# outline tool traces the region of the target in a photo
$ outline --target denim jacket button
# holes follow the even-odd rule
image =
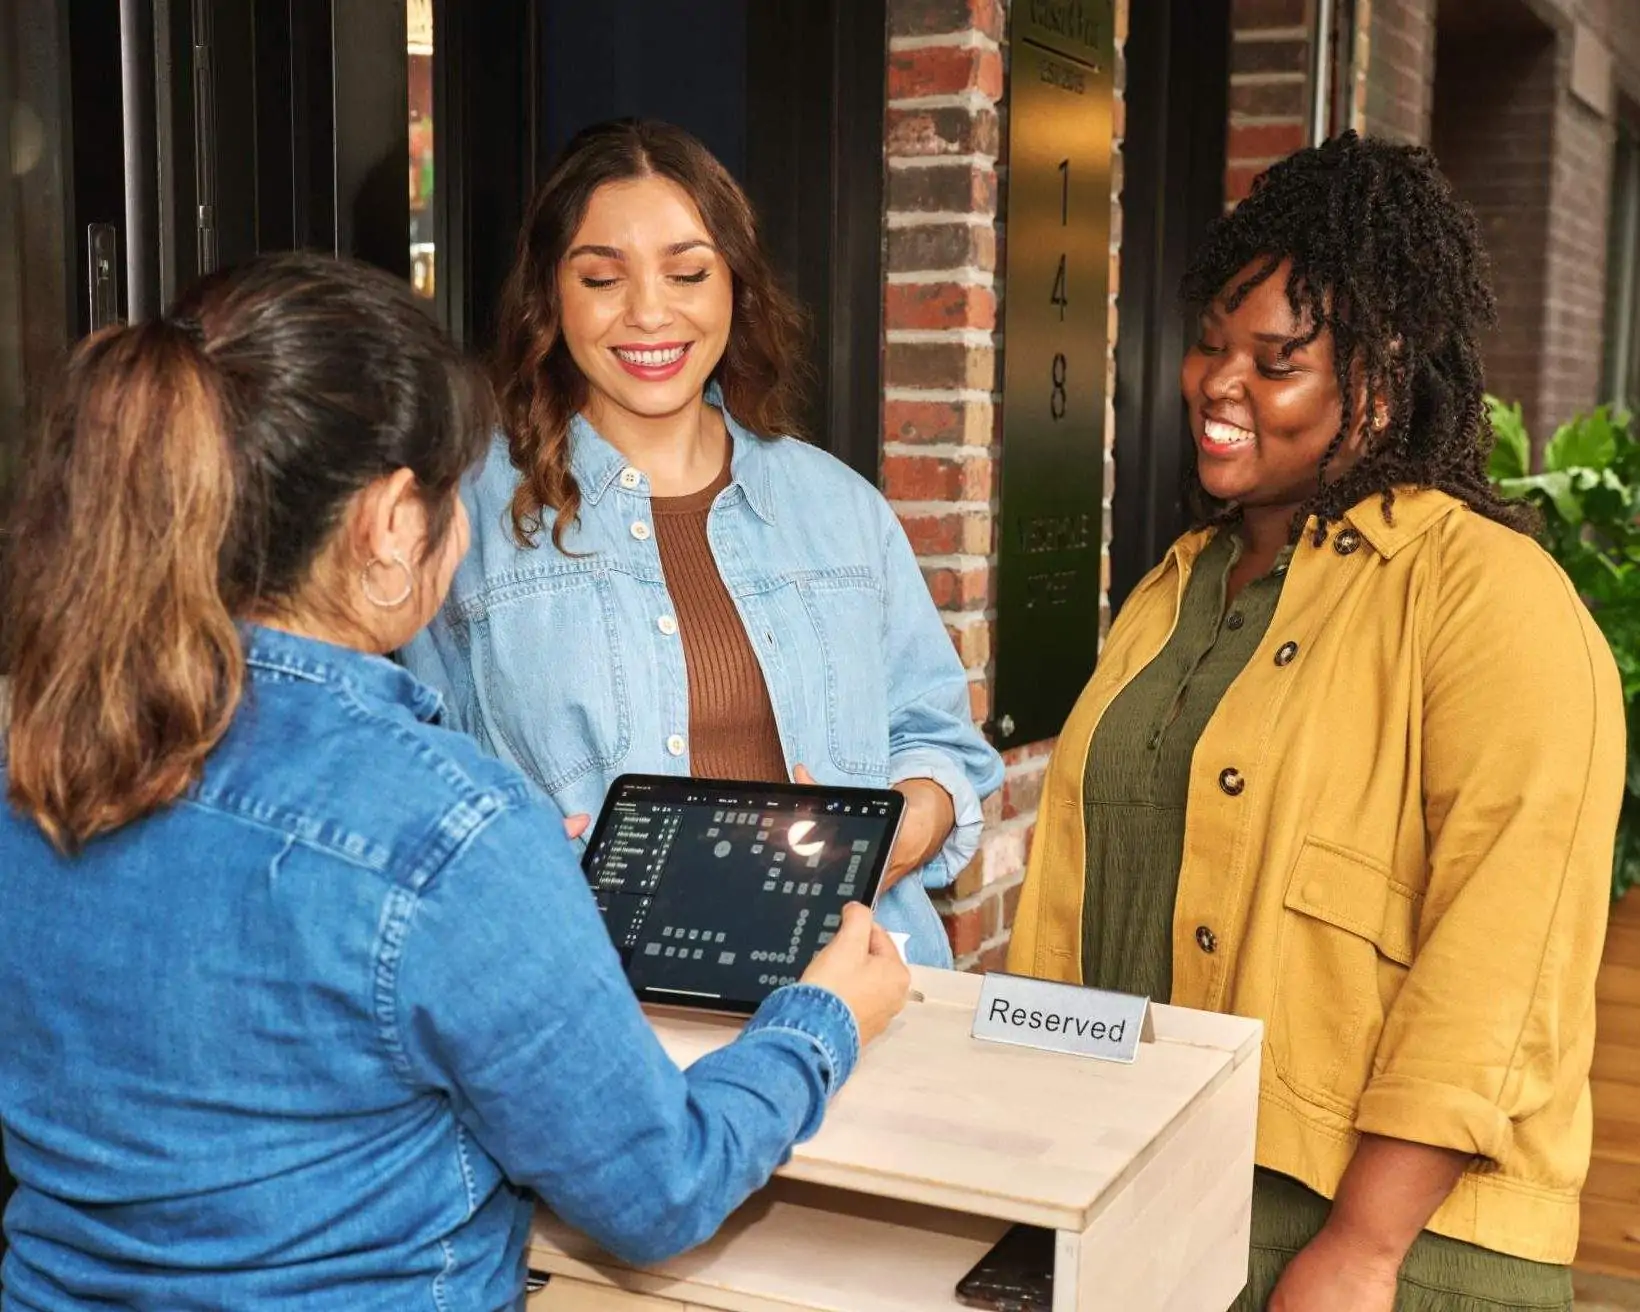
[[[675,757],[680,757],[684,754],[686,747],[685,739],[681,735],[673,734],[667,740],[666,744],[668,752]]]
[[[634,468],[628,467],[621,472],[619,479],[622,488],[633,489],[639,486],[641,479],[641,473]]]
[[[678,623],[672,615],[662,615],[657,620],[657,627],[662,634],[669,636],[675,635],[678,631]]]
[[[649,539],[650,535],[650,529],[648,525],[641,521],[635,521],[631,526],[630,531],[632,536],[639,541],[645,541]]]

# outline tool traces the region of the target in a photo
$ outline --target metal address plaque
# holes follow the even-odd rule
[[[1000,748],[1055,736],[1095,665],[1099,629],[1110,237],[1114,26],[1111,0],[1020,0],[1011,7],[1011,73],[1005,284],[1003,421],[993,737]]]

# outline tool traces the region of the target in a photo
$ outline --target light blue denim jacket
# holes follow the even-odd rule
[[[955,801],[956,826],[940,854],[880,898],[876,915],[885,928],[909,934],[908,956],[916,964],[950,966],[951,948],[926,891],[948,885],[976,852],[982,831],[981,799],[1001,785],[1003,763],[971,722],[968,682],[895,514],[876,489],[826,452],[793,439],[759,439],[726,415],[732,442],[731,482],[709,511],[708,543],[763,669],[788,769],[802,762],[819,782],[880,787],[918,776],[937,781]],[[622,773],[688,774],[689,701],[684,654],[652,529],[648,480],[578,416],[570,432],[572,466],[584,503],[559,552],[544,529],[535,548],[520,548],[511,530],[510,503],[519,478],[502,439],[464,489],[474,539],[441,615],[401,656],[412,671],[443,691],[454,719],[490,750],[528,772],[568,815],[598,812],[611,781]]]
[[[305,1312],[479,1312],[522,1307],[531,1190],[615,1254],[646,1263],[701,1242],[820,1122],[827,1098],[851,1073],[859,1043],[853,1018],[835,994],[801,984],[776,991],[736,1041],[680,1072],[642,1018],[556,812],[517,771],[483,754],[468,736],[430,725],[439,697],[392,662],[270,631],[251,630],[247,697],[191,797],[62,858],[31,822],[0,801],[0,1127],[18,1189],[6,1211],[5,1312],[115,1307],[155,1312],[300,1308]]]

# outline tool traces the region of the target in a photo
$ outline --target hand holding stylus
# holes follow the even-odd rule
[[[862,1047],[877,1038],[905,1005],[910,987],[910,972],[885,931],[873,921],[870,911],[859,903],[850,903],[843,908],[841,924],[834,938],[814,958],[802,977],[802,982],[832,991],[847,1005],[855,1018]]]

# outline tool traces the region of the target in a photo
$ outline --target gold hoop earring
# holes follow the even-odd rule
[[[360,572],[361,586],[367,601],[381,609],[394,609],[404,604],[411,596],[415,587],[414,575],[400,551],[394,550],[388,561],[382,561],[378,558],[372,559]],[[396,596],[390,599],[383,599],[374,594],[371,583],[371,569],[378,564],[391,564],[402,570],[405,578],[403,590]]]

